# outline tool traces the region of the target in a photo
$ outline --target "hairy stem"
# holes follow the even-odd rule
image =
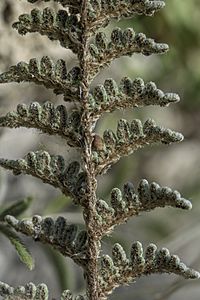
[[[84,145],[83,152],[83,156],[84,164],[87,175],[87,191],[82,204],[84,209],[83,215],[84,217],[88,234],[88,244],[87,259],[85,269],[85,273],[87,285],[87,295],[89,300],[98,300],[99,289],[98,284],[98,263],[99,249],[96,231],[97,230],[96,226],[96,187],[97,185],[95,172],[95,168],[94,164],[92,160],[92,139],[93,141],[92,131],[93,125],[87,107],[88,96],[89,90],[89,84],[87,63],[88,49],[88,40],[87,17],[86,10],[87,0],[84,0],[82,4],[81,18],[82,30],[82,52],[80,56],[80,65],[82,72],[82,80],[80,88],[82,106],[83,108],[82,122],[83,132],[83,141]]]

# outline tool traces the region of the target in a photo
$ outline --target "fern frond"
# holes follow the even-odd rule
[[[149,245],[143,254],[143,248],[141,242],[133,242],[130,255],[130,259],[127,258],[124,250],[121,245],[117,244],[114,245],[112,253],[112,259],[109,255],[104,255],[101,260],[101,268],[100,270],[101,274],[99,278],[100,285],[101,289],[101,297],[105,297],[118,286],[128,284],[135,281],[135,280],[143,275],[148,275],[158,273],[166,273],[179,275],[186,279],[196,279],[200,278],[200,273],[186,266],[180,259],[177,255],[171,255],[168,249],[164,248],[158,251],[156,245],[152,244]]]
[[[126,183],[123,188],[123,191],[115,187],[111,192],[110,201],[110,206],[103,200],[97,200],[97,208],[99,224],[99,235],[101,236],[107,234],[111,232],[115,226],[121,224],[125,222],[133,216],[137,216],[142,212],[148,212],[157,208],[163,208],[169,206],[175,208],[180,208],[186,210],[192,209],[192,205],[190,201],[186,199],[184,199],[178,191],[174,191],[168,187],[162,187],[158,184],[154,182],[150,183],[144,179],[140,181],[140,182],[137,188],[137,193],[135,187],[131,182]]]
[[[108,41],[106,36],[104,32],[99,32],[95,35],[95,39],[94,44],[89,44],[88,70],[89,78],[91,80],[99,73],[101,69],[109,65],[113,60],[122,56],[131,56],[136,53],[140,53],[144,55],[148,56],[152,54],[162,54],[168,51],[169,48],[167,44],[160,43],[156,43],[153,39],[147,38],[145,34],[141,33],[136,34],[132,28],[128,28],[124,31],[120,28],[116,28],[112,30],[110,41]]]
[[[66,290],[62,293],[61,298],[61,300],[87,300],[88,298],[86,296],[80,295],[73,297],[72,293],[70,292],[72,291]]]
[[[73,224],[68,224],[66,219],[60,216],[55,221],[50,217],[43,218],[37,215],[33,216],[32,220],[26,220],[28,219],[21,220],[17,220],[15,217],[7,215],[5,219],[9,225],[17,231],[31,237],[36,241],[50,245],[64,255],[71,258],[80,265],[84,265],[86,257],[85,252],[87,244],[87,234],[85,230],[79,231],[77,226]]]
[[[26,284],[25,286],[19,286],[15,288],[12,287],[5,283],[1,282],[0,283],[0,294],[3,298],[5,300],[50,300],[47,286],[44,284],[40,284],[36,286],[36,285],[31,282]],[[74,296],[73,295],[70,290],[64,290],[62,294],[60,300],[87,300],[87,297],[82,295]]]
[[[48,2],[52,1],[57,2],[64,6],[64,7],[67,6],[69,7],[78,9],[78,8],[80,9],[82,1],[83,0],[43,0],[41,1]],[[26,0],[30,3],[35,3],[39,1],[40,0]]]
[[[14,175],[18,175],[23,174],[31,175],[42,180],[42,181],[60,189],[66,196],[70,195],[73,199],[75,204],[79,203],[84,197],[86,190],[86,177],[85,172],[81,171],[80,164],[75,161],[66,166],[65,162],[63,157],[59,155],[51,155],[46,151],[39,150],[41,151],[29,152],[24,159],[13,160],[5,159],[0,159],[0,166],[6,169],[12,170]]]
[[[158,126],[153,120],[149,119],[143,125],[140,120],[133,120],[130,125],[126,120],[122,119],[118,122],[116,135],[110,130],[106,130],[103,135],[104,149],[98,152],[98,149],[94,149],[93,154],[94,160],[96,164],[96,173],[100,174],[104,172],[112,165],[118,161],[121,157],[126,156],[143,147],[147,145],[152,145],[156,143],[171,144],[171,143],[180,142],[183,140],[183,135],[177,132]]]
[[[23,104],[19,104],[16,111],[7,113],[7,115],[0,117],[0,127],[18,128],[19,127],[33,128],[41,130],[41,131],[50,135],[54,135],[56,134],[60,136],[67,141],[68,145],[75,147],[81,147],[82,140],[81,131],[81,115],[79,111],[75,110],[70,114],[68,115],[66,107],[62,105],[55,107],[54,104],[48,101],[41,105],[37,102],[33,102],[29,105]]]
[[[80,52],[81,48],[81,26],[79,21],[76,15],[72,15],[68,14],[66,10],[60,10],[56,12],[51,8],[47,7],[42,11],[36,8],[32,10],[30,14],[23,14],[19,16],[19,20],[13,24],[13,28],[17,30],[19,34],[24,35],[28,33],[32,33],[37,32],[48,37],[52,41],[59,41],[61,46],[65,48],[71,49],[76,54]]]
[[[90,0],[87,5],[87,20],[89,28],[93,32],[99,28],[104,27],[109,24],[110,20],[115,19],[126,18],[130,18],[136,15],[141,15],[152,16],[156,12],[161,9],[165,6],[165,2],[162,0],[143,0],[133,1],[129,0],[125,1],[121,0]],[[65,7],[69,7],[73,12],[80,13],[80,8],[83,0],[52,0],[59,3]],[[31,3],[35,3],[39,0],[26,0]],[[45,2],[50,2],[51,0],[42,0]]]
[[[88,300],[87,296],[80,295],[73,297],[72,293],[70,292],[72,291],[67,290],[63,292],[61,296],[61,299],[59,300]]]
[[[117,83],[111,78],[106,79],[103,85],[98,85],[94,88],[93,92],[89,94],[88,100],[88,110],[91,111],[91,118],[96,119],[98,118],[106,112],[111,112],[117,109],[124,109],[136,107],[141,107],[151,105],[158,105],[162,107],[167,107],[171,103],[175,103],[181,100],[178,95],[174,93],[165,93],[156,87],[155,83],[151,82],[146,83],[140,78],[136,78],[134,81],[127,77],[122,78],[118,87]]]
[[[36,286],[36,285],[30,282],[24,286],[19,286],[15,288],[12,287],[5,283],[1,282],[0,283],[0,295],[6,300],[48,300],[49,298],[48,296],[49,294],[47,286],[44,284],[43,283]]]
[[[114,19],[130,18],[136,15],[141,15],[152,16],[155,12],[159,10],[165,6],[165,2],[161,0],[162,1],[141,0],[135,1],[129,0],[123,1],[125,0],[92,0],[88,2],[87,13],[87,17],[89,30],[93,33],[98,29],[107,26],[113,18]]]
[[[55,64],[49,56],[43,56],[40,62],[37,58],[31,58],[28,63],[24,62],[20,62],[16,65],[10,67],[9,70],[1,74],[0,75],[0,83],[5,83],[18,82],[16,83],[25,82],[32,82],[38,85],[42,85],[49,89],[53,89],[55,95],[64,94],[64,100],[69,101],[76,101],[79,97],[79,87],[81,76],[81,71],[79,67],[73,67],[68,73],[64,59],[59,59]]]
[[[19,82],[32,82],[52,90],[57,95],[63,95],[64,100],[77,108],[68,113],[64,105],[55,106],[50,101],[42,104],[33,101],[30,105],[20,104],[15,111],[0,117],[0,126],[13,128],[18,127],[34,128],[51,135],[59,135],[71,146],[80,150],[81,163],[75,160],[67,164],[61,155],[51,155],[45,151],[29,152],[24,159],[11,160],[0,158],[0,166],[13,171],[14,175],[24,174],[31,175],[59,189],[65,195],[83,208],[84,230],[79,231],[76,225],[68,224],[66,219],[60,216],[55,219],[36,215],[29,219],[17,220],[17,216],[24,208],[24,203],[12,206],[0,213],[1,228],[24,258],[26,262],[28,257],[19,243],[16,231],[52,247],[65,256],[69,257],[83,269],[86,283],[86,295],[73,296],[69,290],[63,291],[60,300],[106,300],[116,287],[133,282],[139,277],[156,273],[170,273],[180,275],[187,279],[200,279],[200,273],[187,267],[176,255],[172,255],[165,247],[158,251],[154,244],[150,244],[144,253],[142,244],[138,242],[133,243],[129,259],[121,245],[115,244],[112,251],[112,258],[108,255],[101,255],[102,248],[101,239],[108,234],[118,225],[143,212],[167,206],[188,210],[192,208],[190,201],[183,198],[179,192],[142,179],[136,190],[131,182],[126,183],[122,190],[113,187],[110,196],[110,204],[97,197],[97,176],[104,173],[123,156],[129,155],[140,148],[157,143],[169,144],[182,141],[182,134],[159,126],[150,118],[144,124],[139,120],[134,120],[130,123],[123,119],[119,120],[115,134],[112,130],[106,130],[101,138],[95,131],[98,119],[106,112],[122,109],[155,105],[163,107],[180,100],[177,94],[163,92],[152,82],[145,83],[140,77],[133,80],[124,76],[118,86],[113,79],[106,79],[103,85],[97,85],[92,91],[91,83],[100,71],[110,65],[112,61],[123,56],[131,56],[138,53],[146,56],[166,53],[169,48],[167,44],[158,43],[141,32],[136,34],[131,27],[124,30],[117,28],[113,29],[109,38],[102,32],[96,31],[108,25],[112,19],[130,18],[136,15],[150,16],[165,6],[165,0],[52,0],[65,8],[55,10],[48,7],[42,10],[37,9],[37,3],[50,2],[50,0],[25,0],[36,4],[29,14],[22,14],[13,26],[20,34],[37,33],[59,43],[63,47],[71,50],[77,57],[78,65],[68,72],[64,60],[60,59],[55,63],[46,55],[40,61],[34,58],[27,63],[21,62],[0,75],[0,83]],[[0,282],[0,293],[6,300],[48,300],[48,288],[43,284],[36,286],[32,283],[14,288]],[[94,41],[89,40],[93,35]]]

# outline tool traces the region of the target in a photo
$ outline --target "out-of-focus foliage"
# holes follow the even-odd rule
[[[32,200],[31,198],[28,198],[23,200],[15,202],[15,203],[10,205],[6,207],[0,207],[0,233],[7,237],[8,239],[14,247],[21,261],[31,270],[34,268],[34,260],[31,255],[29,251],[26,247],[25,245],[18,235],[4,222],[5,217],[7,214],[11,214],[16,217],[21,215],[22,214],[27,210],[30,205]]]

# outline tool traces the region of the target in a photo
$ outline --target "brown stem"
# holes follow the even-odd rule
[[[80,93],[83,110],[82,120],[83,136],[83,158],[85,170],[87,174],[87,191],[82,204],[84,209],[83,214],[87,230],[88,236],[87,264],[85,267],[85,274],[87,286],[87,296],[89,300],[99,300],[98,271],[98,267],[99,245],[97,237],[96,230],[97,225],[95,220],[96,218],[96,188],[97,184],[96,182],[95,167],[92,158],[92,143],[93,137],[92,132],[93,124],[87,106],[89,89],[88,68],[87,57],[88,59],[88,38],[87,17],[86,8],[88,0],[84,0],[82,4],[81,16],[82,32],[82,52],[79,58],[80,60],[80,65],[82,72],[82,80],[80,88]]]

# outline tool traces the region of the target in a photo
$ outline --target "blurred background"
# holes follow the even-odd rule
[[[99,178],[98,195],[104,200],[109,199],[109,193],[113,187],[121,188],[126,181],[132,181],[136,186],[142,178],[180,190],[184,197],[192,200],[194,210],[187,212],[168,208],[155,210],[132,219],[126,224],[119,227],[110,237],[103,240],[103,248],[106,253],[110,253],[113,243],[120,242],[128,252],[133,241],[140,240],[145,246],[152,242],[157,244],[161,247],[168,247],[170,251],[178,255],[189,265],[200,270],[200,153],[200,33],[199,25],[200,15],[200,2],[196,0],[185,1],[179,0],[167,0],[165,9],[158,13],[153,18],[140,16],[127,20],[112,23],[106,31],[110,32],[113,27],[118,26],[122,28],[133,27],[136,32],[142,32],[160,42],[165,42],[169,44],[170,50],[166,55],[145,57],[137,54],[130,58],[125,57],[114,61],[110,67],[102,72],[94,82],[102,83],[106,78],[111,77],[118,82],[124,75],[132,78],[141,77],[146,81],[155,81],[158,87],[166,92],[177,92],[181,97],[181,102],[166,108],[150,107],[112,113],[104,116],[97,125],[97,132],[102,133],[106,128],[116,129],[117,120],[122,117],[130,120],[137,118],[144,120],[151,117],[159,124],[184,133],[185,140],[178,145],[148,147],[122,159],[107,174]],[[54,298],[58,299],[61,289],[70,289],[76,293],[81,293],[84,287],[81,271],[69,259],[65,259],[48,247],[24,238],[25,242],[35,259],[35,269],[31,272],[20,261],[6,237],[0,236],[0,280],[15,286],[31,281],[35,283],[44,282],[50,287],[50,299]],[[27,61],[33,57],[40,58],[44,55],[48,55],[55,59],[64,58],[69,69],[77,63],[76,57],[69,51],[61,48],[57,43],[49,42],[48,38],[33,34],[21,37],[11,27],[18,15],[31,10],[34,6],[23,1],[3,0],[0,4],[0,72],[6,71],[9,66],[20,61]],[[22,217],[29,217],[35,214],[57,216],[62,212],[70,222],[78,223],[83,227],[83,222],[80,209],[72,204],[70,199],[64,197],[56,190],[34,178],[27,176],[16,177],[1,168],[0,173],[0,205],[3,206],[29,196],[34,197],[30,209]],[[123,299],[152,300],[176,300],[183,299],[198,300],[200,293],[200,281],[186,281],[175,276],[164,275],[147,277],[142,278],[130,286],[117,289],[110,298],[119,300]],[[69,161],[79,158],[79,153],[67,147],[61,139],[43,135],[34,130],[18,129],[0,129],[0,157],[17,159],[24,156],[28,151],[41,149],[46,150],[53,154],[61,154]],[[33,101],[43,102],[50,100],[56,103],[62,103],[62,98],[56,96],[50,91],[32,84],[9,84],[0,86],[0,115],[15,109],[18,103],[29,103]],[[36,6],[43,8],[48,5],[39,1]],[[52,1],[49,6],[60,7]]]

